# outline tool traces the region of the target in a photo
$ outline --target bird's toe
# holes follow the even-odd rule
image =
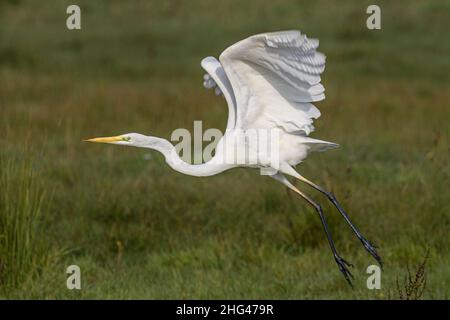
[[[339,268],[339,269],[344,276],[349,285],[353,288],[352,279],[354,279],[353,275],[352,274],[349,269],[349,267],[353,267],[353,265],[341,257],[337,255],[335,256],[335,260]]]

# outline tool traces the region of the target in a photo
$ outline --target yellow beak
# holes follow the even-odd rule
[[[85,141],[89,142],[106,143],[111,143],[121,141],[123,141],[123,137],[121,136],[115,136],[111,137],[103,137],[95,138],[84,140]]]

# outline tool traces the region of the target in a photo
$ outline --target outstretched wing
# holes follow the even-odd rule
[[[319,41],[315,39],[309,39],[298,31],[282,31],[255,35],[241,41],[229,47],[221,54],[219,59],[232,86],[236,101],[236,128],[269,128],[276,127],[281,128],[290,133],[307,135],[314,129],[312,121],[320,116],[320,112],[311,102],[319,101],[325,99],[324,88],[320,83],[320,75],[325,69],[325,55],[316,51]]]
[[[208,89],[214,88],[216,94],[223,94],[227,102],[229,111],[228,119],[227,124],[227,129],[233,129],[235,125],[236,103],[235,98],[232,87],[222,66],[218,60],[213,57],[206,57],[201,61],[201,65],[208,74],[204,76],[204,86]]]

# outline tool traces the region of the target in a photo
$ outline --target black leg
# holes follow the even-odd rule
[[[301,176],[297,178],[304,182],[322,193],[330,200],[340,213],[343,217],[352,230],[361,242],[366,250],[368,251],[379,264],[382,269],[382,265],[383,266],[381,258],[378,254],[376,250],[376,246],[375,246],[363,236],[356,226],[354,225],[345,211],[341,206],[334,195],[321,187]]]
[[[328,226],[327,221],[324,214],[321,206],[305,194],[299,190],[289,182],[289,180],[281,173],[271,176],[271,177],[280,182],[290,189],[297,193],[311,205],[312,205],[319,215],[326,236],[335,260],[340,270],[344,276],[350,286],[353,288],[353,285],[351,279],[353,279],[353,275],[348,268],[354,266],[349,263],[339,255],[334,244],[334,242],[331,236],[330,230],[328,230]]]
[[[304,194],[300,192],[298,192],[306,201],[312,205],[318,214],[321,220],[322,225],[324,230],[335,260],[338,265],[340,271],[341,271],[349,285],[353,288],[351,280],[353,276],[348,268],[349,267],[353,267],[353,265],[349,263],[339,255],[337,251],[333,240],[327,224],[326,218],[320,205],[316,203],[310,198]]]
[[[322,209],[320,205],[313,200],[308,196],[299,190],[294,186],[282,175],[274,175],[273,178],[283,183],[289,188],[298,194],[310,204],[314,207],[319,216],[328,241],[333,254],[335,260],[338,265],[339,269],[344,276],[349,285],[353,288],[351,280],[353,276],[348,268],[354,266],[348,262],[339,255],[336,248],[327,224],[325,216]]]

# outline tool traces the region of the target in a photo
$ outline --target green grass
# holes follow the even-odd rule
[[[450,258],[448,232],[450,225],[450,187],[449,143],[450,95],[449,91],[450,43],[445,40],[450,24],[447,1],[407,2],[382,2],[382,31],[367,31],[365,10],[371,1],[345,1],[334,7],[327,1],[223,1],[77,1],[82,9],[82,31],[66,31],[65,10],[70,1],[0,1],[0,133],[1,177],[11,177],[20,184],[12,190],[2,182],[2,233],[18,241],[20,259],[2,242],[0,259],[26,266],[8,271],[8,285],[0,284],[0,298],[193,298],[380,299],[399,298],[396,282],[407,274],[407,266],[420,265],[429,249],[425,299],[448,299],[450,295]],[[327,55],[327,68],[323,77],[328,99],[316,105],[323,111],[312,136],[341,144],[341,149],[313,155],[297,168],[303,175],[333,191],[364,234],[377,245],[385,262],[381,290],[367,290],[365,268],[374,263],[337,213],[321,195],[302,187],[324,206],[334,239],[344,258],[354,263],[355,290],[350,289],[335,265],[316,214],[302,201],[287,193],[284,187],[252,170],[239,169],[206,179],[183,176],[172,171],[158,154],[139,149],[81,143],[83,138],[137,132],[169,138],[174,128],[193,129],[193,120],[203,120],[203,128],[225,128],[227,111],[225,102],[202,88],[200,60],[207,55],[218,55],[226,46],[254,33],[295,28],[321,40],[321,51]],[[82,274],[82,291],[66,290],[66,266],[79,264]],[[18,200],[17,204],[4,211],[5,203]],[[30,190],[19,185],[29,182],[35,186]],[[23,241],[29,236],[37,241]]]
[[[39,178],[31,167],[28,159],[2,159],[0,161],[2,169],[0,173],[0,222],[0,284],[2,288],[11,290],[28,281],[32,281],[47,267],[55,267],[54,263],[60,254],[54,254],[50,241],[46,237],[42,219],[42,212],[45,207],[45,192],[39,182]]]

